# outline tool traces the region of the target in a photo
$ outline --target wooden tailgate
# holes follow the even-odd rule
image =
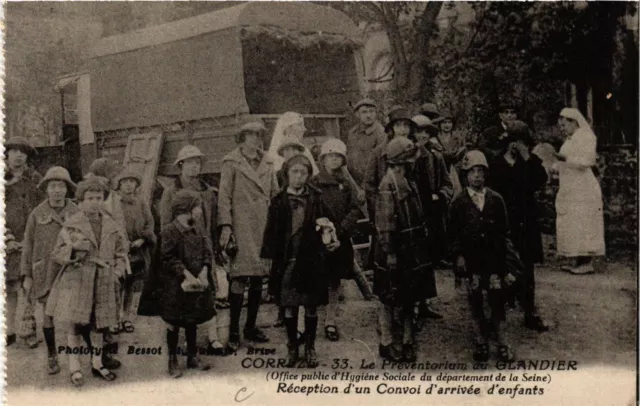
[[[144,198],[147,203],[151,204],[152,195],[163,145],[163,134],[160,132],[151,132],[149,133],[137,134],[129,136],[125,153],[123,165],[130,168],[142,177],[142,182],[140,194]]]

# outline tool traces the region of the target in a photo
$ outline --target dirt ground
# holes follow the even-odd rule
[[[553,259],[537,269],[537,299],[540,313],[551,326],[551,331],[542,334],[521,328],[522,314],[515,309],[508,313],[505,331],[519,359],[578,360],[582,366],[595,365],[634,368],[636,363],[637,283],[636,266],[631,259],[600,263],[597,274],[577,276],[562,272]],[[435,305],[444,316],[443,320],[429,321],[418,335],[418,362],[471,362],[470,329],[471,325],[465,296],[454,289],[454,281],[450,270],[437,270],[439,297]],[[345,299],[338,322],[342,338],[337,345],[324,338],[322,321],[324,312],[320,312],[319,336],[316,344],[322,367],[330,368],[333,358],[349,358],[358,368],[362,359],[373,360],[377,353],[376,313],[377,303],[362,300],[353,282],[349,281],[344,286]],[[166,377],[165,329],[160,318],[139,317],[136,322],[136,331],[131,334],[122,333],[118,357],[124,364],[118,372],[118,382],[149,381]],[[43,342],[37,349],[28,349],[23,345],[14,345],[7,349],[7,366],[6,385],[10,395],[12,388],[51,388],[70,387],[66,356],[60,356],[62,373],[50,377],[46,372],[46,350]],[[275,358],[286,358],[285,329],[270,327],[276,317],[275,305],[269,304],[262,307],[258,322],[271,338],[271,343],[259,347],[275,349]],[[237,354],[226,357],[203,357],[214,366],[210,372],[190,371],[187,374],[209,374],[246,371],[242,366],[242,360],[247,358],[247,349],[244,345]],[[83,390],[111,385],[90,376],[89,356],[82,356],[86,383]],[[143,347],[163,347],[162,355],[127,355],[128,345]],[[219,323],[221,338],[226,341],[229,310],[221,311]],[[204,328],[199,330],[199,342],[204,346],[206,333]],[[58,334],[58,344],[65,344],[63,335]]]

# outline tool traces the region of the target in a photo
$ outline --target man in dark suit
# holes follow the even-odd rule
[[[503,151],[507,140],[507,127],[508,123],[517,119],[517,106],[511,102],[504,102],[500,104],[499,114],[499,122],[483,131],[479,136],[477,143],[477,148],[483,152],[490,163]]]

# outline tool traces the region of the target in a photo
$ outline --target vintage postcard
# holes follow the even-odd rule
[[[634,2],[159,2],[9,2],[2,6],[3,82],[2,282],[2,397],[6,405],[353,405],[357,404],[556,405],[632,405],[638,403],[638,4]]]

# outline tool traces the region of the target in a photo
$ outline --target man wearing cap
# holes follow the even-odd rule
[[[6,166],[5,181],[5,245],[6,249],[5,264],[5,281],[7,306],[6,321],[6,346],[10,345],[16,341],[15,325],[17,308],[23,308],[23,314],[19,315],[19,333],[30,348],[35,348],[39,344],[36,335],[33,301],[20,286],[20,265],[24,234],[29,214],[44,198],[43,193],[38,189],[38,185],[42,178],[40,174],[29,166],[29,161],[37,152],[24,137],[12,137],[5,144],[5,162]]]
[[[268,338],[256,325],[262,293],[263,278],[269,274],[269,265],[260,256],[270,200],[278,191],[278,187],[273,159],[263,149],[266,130],[262,122],[251,122],[242,126],[236,136],[238,147],[225,156],[222,163],[218,209],[220,229],[219,245],[230,257],[229,275],[230,279],[230,336],[227,348],[230,352],[236,352],[240,344],[239,321],[243,303],[245,289],[249,290],[246,322],[244,330],[244,339],[260,343],[268,342]]]
[[[377,118],[377,107],[375,101],[369,98],[365,98],[356,103],[353,110],[359,122],[349,131],[346,144],[347,148],[347,157],[349,170],[359,186],[362,186],[365,178],[368,159],[376,147],[386,143],[386,137],[384,128]]]
[[[47,198],[32,211],[28,218],[24,236],[20,271],[23,281],[22,286],[37,302],[37,308],[42,317],[42,329],[48,353],[48,374],[57,374],[60,370],[57,357],[54,325],[52,317],[44,315],[44,307],[53,283],[61,268],[51,263],[51,253],[56,243],[58,235],[65,220],[79,211],[78,207],[66,197],[68,193],[75,191],[75,185],[71,180],[69,173],[64,167],[56,166],[49,169],[38,186],[46,192]]]
[[[382,305],[379,317],[380,336],[379,351],[380,356],[392,362],[416,362],[413,326],[414,304],[425,299],[427,292],[424,287],[430,283],[429,266],[431,262],[429,246],[427,240],[428,233],[417,188],[408,176],[418,154],[418,149],[412,141],[405,137],[397,137],[388,143],[385,153],[388,168],[380,184],[375,208],[376,226],[378,237],[375,247],[374,291],[379,297]]]
[[[530,152],[534,142],[528,126],[524,122],[516,120],[507,125],[508,138],[503,151],[494,161],[491,167],[491,175],[488,185],[501,194],[506,203],[510,228],[510,238],[524,266],[523,279],[524,294],[520,299],[525,315],[524,323],[525,327],[541,332],[547,331],[548,327],[537,313],[535,303],[535,289],[534,264],[542,262],[544,258],[541,232],[538,221],[540,213],[536,200],[535,193],[546,184],[548,176],[540,158]]]
[[[422,105],[419,110],[420,114],[429,118],[433,124],[439,123],[442,119],[441,115],[438,109],[436,104],[431,102],[427,102]]]
[[[476,143],[476,147],[482,151],[486,155],[489,162],[490,162],[502,152],[508,142],[507,139],[508,135],[507,130],[508,123],[517,119],[517,108],[515,103],[507,102],[501,102],[498,115],[499,117],[499,122],[483,131],[479,136]]]

